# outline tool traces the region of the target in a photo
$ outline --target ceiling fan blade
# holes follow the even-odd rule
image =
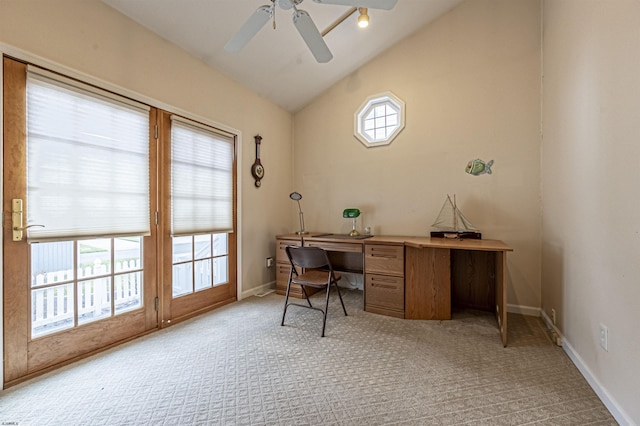
[[[296,10],[293,15],[293,23],[314,56],[318,63],[325,63],[330,61],[333,57],[333,56],[316,26],[307,12],[303,10]]]
[[[398,0],[313,0],[314,2],[324,4],[339,5],[357,7],[364,7],[374,9],[391,10],[396,4]]]
[[[238,31],[227,43],[224,47],[224,50],[230,52],[239,52],[273,16],[273,4],[271,5],[265,5],[258,8]]]

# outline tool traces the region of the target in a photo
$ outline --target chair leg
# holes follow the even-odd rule
[[[348,316],[339,288],[337,281],[333,281],[333,283],[335,286],[337,290],[341,304],[342,305],[345,316]]]
[[[287,309],[291,283],[289,280],[287,287],[285,299],[285,301],[283,313],[281,324],[281,326],[284,326],[284,323]]]
[[[328,307],[330,292],[330,285],[329,283],[326,287],[325,310],[324,308],[323,317],[323,322],[321,338],[325,336],[325,334],[326,320],[328,311]]]

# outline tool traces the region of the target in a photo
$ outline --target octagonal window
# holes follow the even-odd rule
[[[404,102],[391,93],[388,92],[368,97],[355,114],[354,134],[365,146],[370,147],[386,145],[391,143],[404,127]]]

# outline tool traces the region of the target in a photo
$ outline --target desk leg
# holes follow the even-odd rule
[[[499,327],[503,345],[505,348],[507,345],[507,282],[506,259],[506,252],[502,251],[498,251],[496,254],[496,276],[495,280],[496,284],[496,315]]]
[[[439,248],[416,248],[407,246],[405,253],[405,319],[432,320],[451,320],[451,283],[450,250]]]

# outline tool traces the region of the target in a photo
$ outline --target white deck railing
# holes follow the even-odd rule
[[[108,275],[107,267],[98,260],[92,265],[78,270],[78,284],[77,295],[74,295],[73,282],[44,288],[36,287],[73,280],[73,271],[69,270],[50,272],[34,276],[35,286],[32,290],[32,336],[42,335],[59,329],[68,328],[73,325],[75,308],[77,311],[79,324],[102,318],[111,316],[112,304],[111,280],[113,276],[113,305],[116,314],[142,305],[142,273],[140,269],[140,259],[115,263],[115,276]]]

